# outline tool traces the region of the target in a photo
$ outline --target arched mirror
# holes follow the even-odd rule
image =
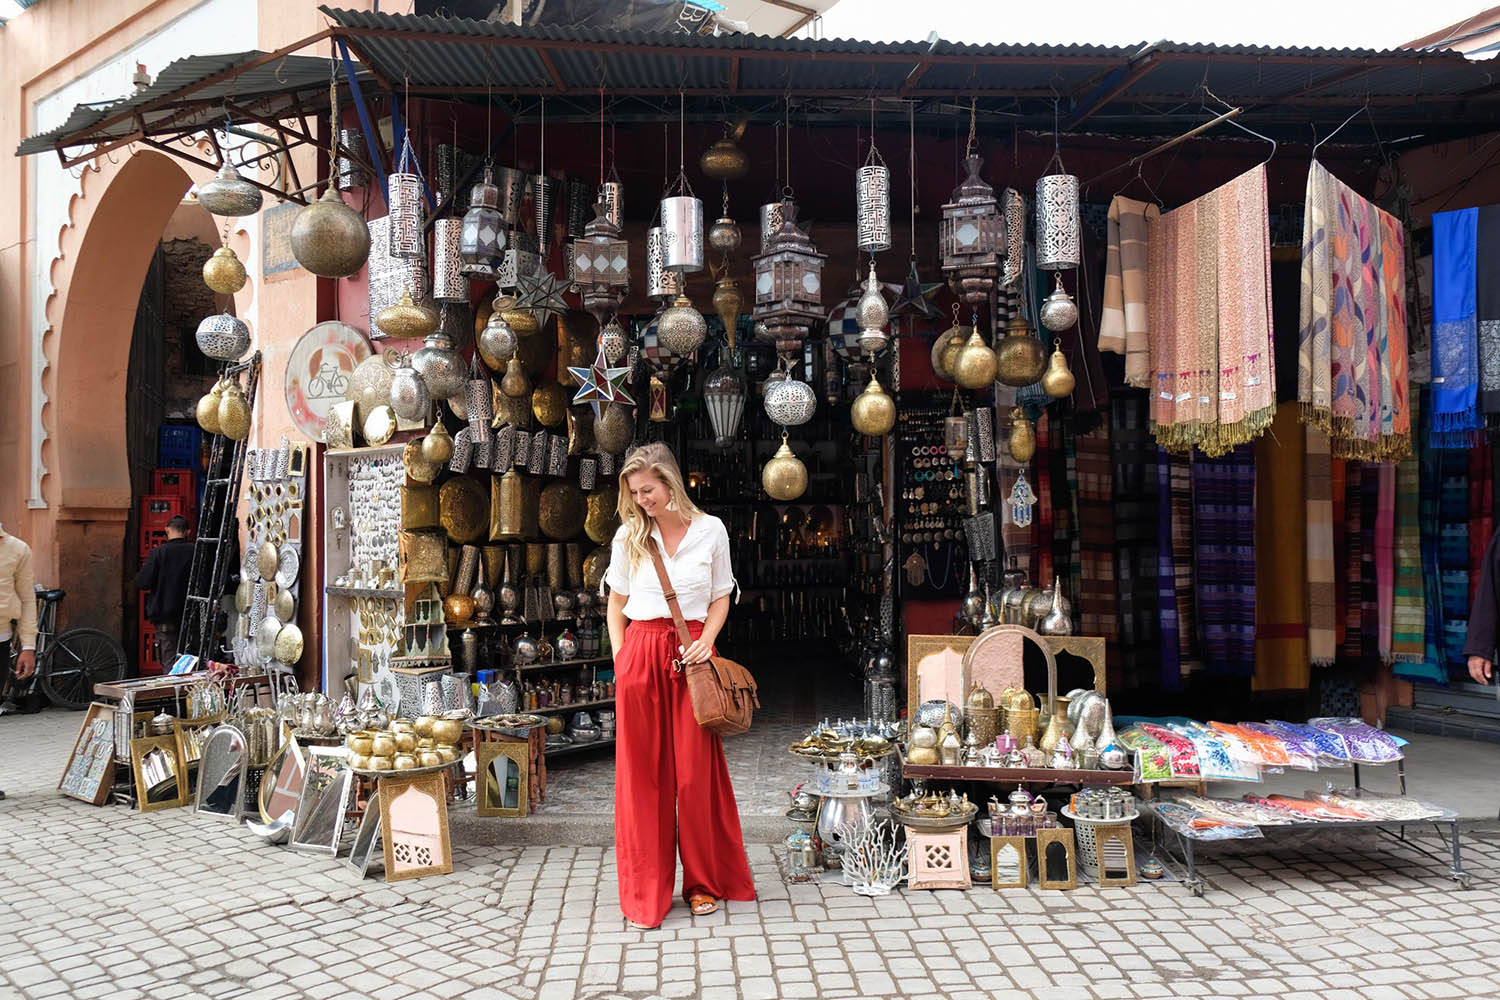
[[[195,813],[221,817],[237,821],[244,811],[244,786],[248,756],[248,744],[245,734],[235,726],[220,725],[214,728],[202,745],[194,807]]]

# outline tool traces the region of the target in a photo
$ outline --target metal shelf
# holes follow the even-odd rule
[[[325,588],[325,592],[331,596],[358,598],[374,598],[396,600],[404,599],[405,595],[402,589],[386,589],[364,588],[330,585]]]
[[[597,657],[590,658],[519,665],[514,668],[522,672],[595,665],[605,663],[612,663],[612,657]]]
[[[617,739],[611,738],[579,744],[575,743],[557,746],[550,746],[545,748],[545,756],[549,757],[562,755],[614,744]]]
[[[615,699],[611,698],[592,701],[572,703],[565,705],[559,705],[542,708],[532,708],[524,709],[522,714],[533,714],[537,715],[563,713],[611,705],[615,704]]]

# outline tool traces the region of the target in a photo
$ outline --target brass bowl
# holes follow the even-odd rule
[[[392,765],[393,770],[408,770],[417,767],[417,762],[416,757],[411,754],[402,753],[395,756]]]
[[[440,758],[442,763],[451,763],[457,760],[457,751],[453,746],[440,745],[435,748],[435,752]]]
[[[435,716],[425,715],[415,719],[414,730],[418,738],[431,738],[433,731],[433,725],[437,720]]]
[[[378,732],[372,735],[370,756],[380,759],[388,759],[394,755],[396,751],[395,735],[388,732]]]
[[[934,766],[939,764],[939,754],[935,748],[914,746],[909,749],[906,759],[907,763],[919,766]]]
[[[435,719],[432,728],[432,736],[436,743],[441,744],[456,745],[463,735],[466,723],[461,719]]]
[[[409,755],[415,751],[417,739],[413,732],[407,732],[399,731],[394,734],[394,744],[397,755]]]
[[[372,758],[366,755],[352,754],[349,758],[350,767],[360,770],[365,770],[369,769]]]
[[[416,759],[420,767],[430,767],[439,765],[445,762],[441,756],[434,750],[423,750],[418,752]]]
[[[353,754],[367,757],[373,752],[374,734],[366,730],[350,733],[346,738],[346,745]]]
[[[381,771],[388,771],[393,769],[393,762],[391,757],[387,756],[376,756],[370,758],[369,763],[370,770]]]

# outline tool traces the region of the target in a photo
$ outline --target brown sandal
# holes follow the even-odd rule
[[[693,916],[707,915],[716,912],[719,908],[719,900],[706,892],[696,891],[688,894],[688,900]]]

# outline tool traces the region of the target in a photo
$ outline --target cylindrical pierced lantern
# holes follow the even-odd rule
[[[1003,285],[1007,288],[1015,288],[1024,273],[1025,255],[1025,220],[1026,210],[1024,195],[1012,188],[1006,188],[1003,193],[1003,213],[1005,218],[1007,251],[1002,274]]]
[[[408,290],[416,297],[428,287],[426,261],[420,257],[410,259],[394,257],[389,253],[389,226],[386,218],[369,221],[370,251],[368,262],[368,293],[371,340],[385,338],[375,321],[384,310],[397,304]]]
[[[506,245],[506,233],[498,206],[500,193],[493,181],[493,172],[487,167],[482,180],[471,189],[470,206],[463,218],[459,250],[462,261],[462,273],[471,277],[485,279],[494,277],[500,256]]]
[[[413,259],[423,256],[422,233],[422,218],[423,212],[421,179],[416,173],[394,172],[388,175],[389,235],[388,254],[394,258]]]
[[[357,153],[364,145],[363,133],[359,129],[340,128],[339,133],[340,152],[337,161],[337,188],[345,191],[364,186],[369,180],[368,174],[345,151]]]
[[[593,208],[595,200],[593,188],[589,184],[576,180],[569,180],[567,187],[567,232],[570,237],[576,238],[583,236],[585,228],[594,215]]]
[[[660,207],[661,218],[663,267],[684,274],[697,272],[703,268],[704,229],[702,203],[695,197],[683,195],[663,198]]]
[[[606,206],[606,216],[617,229],[623,229],[623,184],[617,180],[605,181],[600,187],[598,200]]]
[[[515,168],[502,166],[493,168],[493,182],[498,189],[499,193],[497,206],[507,227],[514,229],[521,223],[522,211],[529,176]]]
[[[503,253],[495,275],[496,284],[502,288],[512,288],[516,286],[520,276],[535,274],[541,265],[537,242],[531,234],[517,230],[509,234],[510,245]]]
[[[553,237],[553,224],[556,216],[560,185],[557,179],[538,174],[532,176],[531,180],[536,226],[536,233],[543,255],[547,255],[552,245]]]
[[[857,244],[860,251],[873,252],[888,250],[892,247],[891,228],[890,181],[889,169],[882,163],[870,162],[856,171],[856,208]]]
[[[1036,261],[1039,268],[1047,270],[1064,270],[1077,268],[1081,262],[1080,241],[1079,178],[1074,174],[1051,174],[1038,178],[1036,186]]]
[[[762,204],[759,209],[760,239],[760,253],[765,253],[775,235],[780,231],[783,220],[781,202]]]
[[[673,298],[680,292],[682,285],[679,273],[666,269],[665,262],[662,227],[654,227],[648,230],[646,243],[647,259],[647,295],[652,298],[662,300]]]
[[[468,302],[468,283],[460,272],[460,235],[464,224],[460,219],[443,218],[436,221],[434,225],[433,270],[433,300],[442,303]]]

